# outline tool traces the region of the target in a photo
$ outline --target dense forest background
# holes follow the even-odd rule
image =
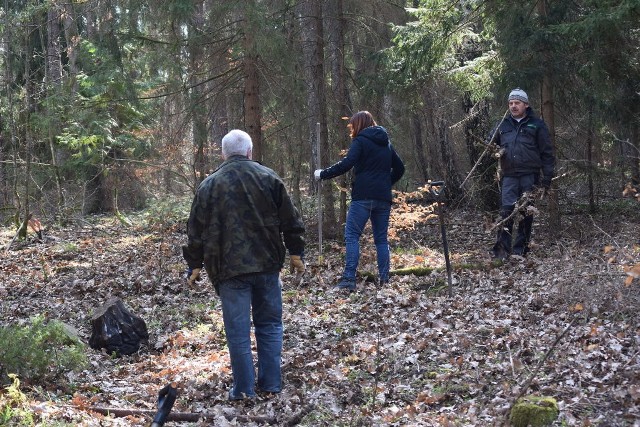
[[[191,195],[198,183],[220,163],[219,140],[230,128],[243,128],[254,137],[254,157],[282,174],[305,214],[312,209],[305,201],[314,192],[311,170],[337,161],[349,142],[345,118],[359,110],[370,110],[381,125],[387,127],[409,170],[397,189],[411,191],[431,180],[446,180],[449,200],[457,206],[493,209],[496,201],[495,163],[486,155],[468,179],[467,174],[483,154],[487,134],[503,115],[509,90],[518,86],[528,92],[533,107],[550,126],[558,158],[556,187],[549,204],[552,227],[558,227],[564,208],[596,210],[603,201],[619,198],[626,183],[638,184],[640,173],[640,51],[640,0],[583,1],[417,0],[236,1],[187,0],[167,1],[111,0],[65,1],[2,1],[0,20],[0,222],[22,224],[32,214],[53,224],[90,214],[134,210],[177,196]],[[347,178],[323,188],[325,231],[335,236],[345,215]]]
[[[640,0],[348,0],[65,0],[0,0],[0,426],[148,426],[157,408],[158,390],[172,382],[180,389],[168,425],[195,426],[524,426],[533,422],[513,419],[520,397],[546,397],[539,406],[555,426],[635,426],[640,424],[640,313],[640,208]],[[248,403],[226,401],[232,379],[218,299],[208,278],[187,287],[181,246],[186,240],[186,216],[197,184],[221,162],[220,138],[233,127],[247,130],[254,140],[254,157],[282,175],[307,224],[306,273],[300,278],[282,269],[285,339],[283,351],[284,390]],[[342,273],[344,250],[340,235],[348,201],[349,176],[316,185],[311,172],[339,160],[350,142],[344,118],[366,109],[387,129],[408,170],[396,188],[389,232],[392,255],[392,279],[386,287],[376,284],[375,250],[370,233],[363,233],[357,292],[347,295],[329,292]],[[531,254],[494,263],[487,254],[495,238],[498,195],[495,158],[485,149],[488,135],[506,112],[508,92],[515,87],[523,88],[550,128],[557,157],[557,174],[547,198],[538,201]],[[111,298],[119,298],[148,324],[149,341],[136,352],[123,357],[89,346],[92,319]],[[444,199],[434,204],[428,181],[445,181]],[[317,224],[327,239],[315,242]]]

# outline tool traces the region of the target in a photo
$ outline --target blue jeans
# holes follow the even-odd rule
[[[346,255],[343,279],[350,280],[355,280],[360,253],[359,248],[359,240],[367,222],[370,218],[372,227],[374,242],[376,249],[379,278],[380,282],[387,282],[389,277],[390,259],[390,254],[387,235],[388,231],[391,203],[387,201],[377,200],[359,200],[351,202],[346,219],[345,234]]]
[[[281,281],[278,272],[238,276],[221,282],[219,286],[225,332],[230,355],[233,378],[233,385],[229,393],[229,399],[240,399],[244,397],[255,397],[255,374],[251,346],[251,312],[252,314],[257,348],[258,370],[257,387],[263,391],[274,392],[281,392],[281,360],[283,337]]]

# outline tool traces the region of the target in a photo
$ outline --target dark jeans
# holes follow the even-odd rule
[[[229,394],[230,400],[256,396],[254,382],[255,378],[250,335],[252,313],[257,348],[258,370],[257,386],[263,391],[281,392],[281,359],[283,336],[281,283],[279,277],[279,272],[239,276],[220,282],[219,288],[222,305],[224,326],[230,355],[233,378],[233,386]]]
[[[387,201],[375,200],[358,200],[351,202],[347,216],[345,230],[346,257],[343,278],[349,280],[355,280],[360,253],[359,248],[359,240],[367,222],[371,220],[374,242],[376,248],[379,279],[381,283],[387,282],[389,278],[390,258],[390,253],[387,235],[388,231],[391,203]]]
[[[512,240],[512,231],[514,223],[513,217],[506,221],[498,231],[496,244],[494,245],[493,252],[495,256],[505,256],[513,253],[517,255],[525,255],[529,250],[528,245],[531,237],[533,220],[533,215],[529,214],[524,216],[518,224],[517,236],[514,243]],[[537,182],[538,176],[533,174],[514,177],[506,176],[501,179],[501,203],[500,214],[502,219],[508,218],[512,213],[516,204],[524,192],[532,192]]]

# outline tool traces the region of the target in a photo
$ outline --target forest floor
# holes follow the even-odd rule
[[[54,382],[35,384],[23,379],[21,388],[36,416],[36,425],[119,426],[148,426],[156,409],[158,391],[168,383],[176,383],[179,393],[172,413],[199,413],[199,421],[167,421],[166,426],[296,425],[313,426],[489,426],[506,424],[515,398],[530,394],[554,397],[560,408],[557,426],[640,426],[640,230],[640,204],[596,215],[564,213],[561,233],[548,233],[545,212],[536,217],[532,250],[527,258],[513,257],[503,264],[492,263],[489,254],[495,232],[488,232],[482,215],[451,211],[446,214],[453,285],[449,293],[440,229],[432,206],[418,201],[394,205],[391,233],[393,275],[389,286],[379,287],[365,272],[375,272],[375,253],[369,236],[363,239],[358,290],[352,294],[329,292],[343,270],[343,244],[326,240],[322,259],[318,256],[316,235],[310,224],[306,257],[308,268],[300,283],[283,269],[284,325],[283,392],[246,402],[230,402],[226,399],[231,377],[218,298],[206,277],[193,287],[186,286],[181,248],[186,239],[183,221],[155,221],[132,216],[130,227],[115,218],[91,218],[64,228],[50,227],[41,241],[31,237],[5,248],[15,232],[4,229],[0,235],[0,324],[14,324],[42,314],[72,326],[84,342],[89,342],[91,315],[111,297],[119,297],[132,312],[144,318],[150,333],[150,345],[136,354],[118,358],[87,346],[88,367],[79,372],[69,372]],[[99,409],[131,410],[128,416],[101,415]]]

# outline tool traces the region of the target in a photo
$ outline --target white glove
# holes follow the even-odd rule
[[[314,177],[316,181],[319,181],[321,179],[320,176],[320,175],[322,171],[322,169],[316,169],[314,173]]]

